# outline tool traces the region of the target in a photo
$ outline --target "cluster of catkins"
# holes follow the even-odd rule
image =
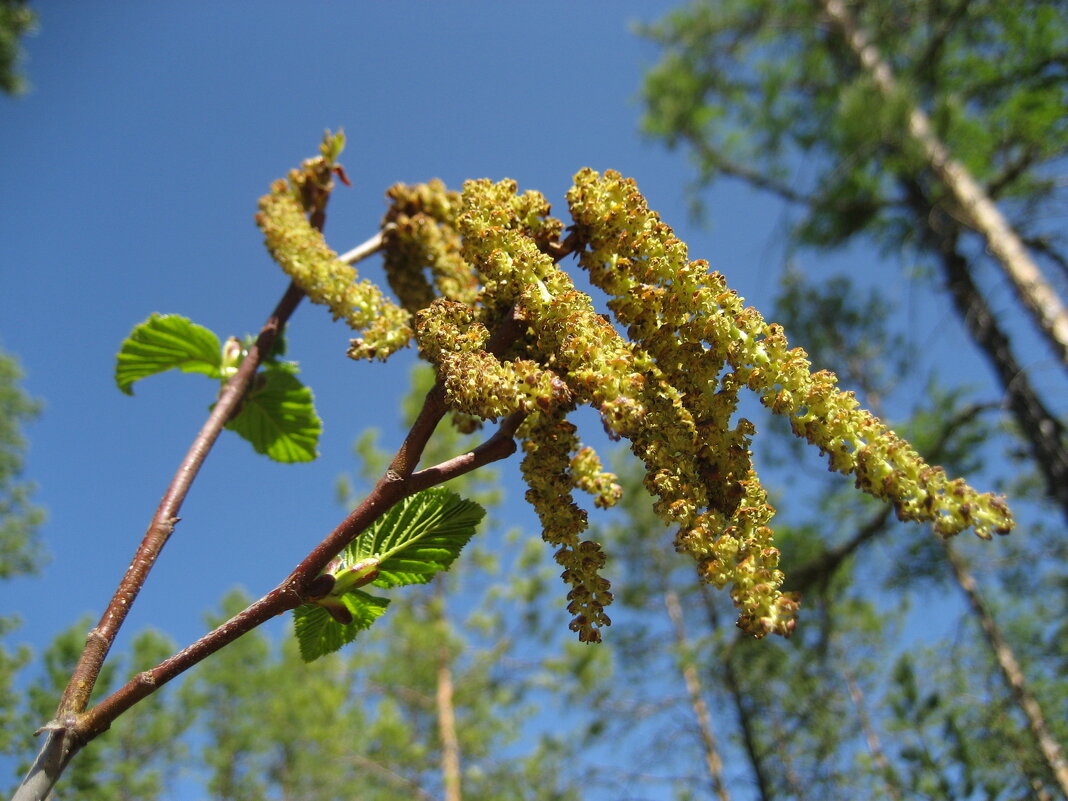
[[[573,224],[563,242],[563,223],[549,215],[549,203],[537,192],[518,193],[515,182],[467,181],[461,193],[449,191],[438,181],[416,186],[395,185],[388,192],[390,207],[383,221],[385,269],[398,306],[336,257],[302,215],[299,186],[280,180],[262,201],[259,220],[274,258],[309,295],[359,332],[349,352],[353,358],[384,359],[414,338],[422,356],[434,365],[452,410],[483,421],[521,413],[522,474],[567,585],[571,627],[583,642],[598,642],[612,595],[602,572],[606,557],[599,544],[583,538],[588,519],[572,496],[576,488],[593,496],[596,507],[612,507],[622,492],[590,447],[583,447],[567,414],[583,403],[597,410],[610,437],[626,439],[642,463],[657,515],[677,528],[676,548],[694,557],[701,577],[718,587],[730,586],[741,627],[755,636],[791,633],[798,601],[781,590],[783,580],[769,522],[774,512],[751,464],[752,423],[735,415],[742,387],[756,393],[767,408],[790,419],[793,431],[828,455],[831,469],[854,475],[857,487],[894,505],[900,519],[930,522],[942,537],[970,527],[981,537],[1007,532],[1014,523],[1003,500],[946,477],[856,402],[853,393],[838,391],[833,373],[812,371],[803,349],[790,348],[780,326],[768,323],[702,261],[689,261],[686,247],[651,209],[632,180],[584,168],[567,196]],[[567,253],[576,254],[594,284],[606,292],[616,325],[595,311],[591,300],[556,263]],[[493,338],[510,325],[513,336]]]

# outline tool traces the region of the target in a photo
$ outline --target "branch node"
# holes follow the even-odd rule
[[[151,671],[143,671],[137,675],[137,681],[140,686],[151,688],[155,688],[157,683],[155,677]]]

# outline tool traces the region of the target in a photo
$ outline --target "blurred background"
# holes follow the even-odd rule
[[[324,129],[345,128],[350,188],[338,187],[329,204],[325,238],[340,253],[375,235],[390,184],[506,177],[544,193],[567,224],[565,193],[582,166],[629,175],[681,239],[797,344],[948,473],[1007,495],[1019,523],[1012,536],[984,543],[968,533],[947,544],[863,496],[754,402],[742,412],[756,423],[755,460],[773,500],[787,586],[804,596],[796,636],[757,642],[740,634],[728,596],[703,585],[649,510],[634,462],[605,438],[593,412],[576,415],[581,437],[615,468],[627,493],[620,509],[590,512],[617,598],[602,646],[581,646],[567,630],[566,595],[513,458],[464,480],[458,490],[485,503],[492,519],[444,581],[398,594],[380,624],[338,655],[304,667],[280,618],[138,706],[77,758],[54,794],[58,799],[646,799],[1065,798],[1068,772],[1058,750],[1068,733],[1065,543],[1068,491],[1064,343],[1045,335],[909,126],[917,111],[1021,237],[1054,301],[1063,303],[1068,273],[1064,233],[1068,42],[1064,2],[869,0],[844,7],[893,73],[889,88],[863,65],[832,2],[396,3],[40,3],[0,2],[3,188],[0,194],[0,488],[0,770],[13,786],[35,751],[32,731],[48,719],[88,630],[105,606],[218,388],[202,376],[169,373],[137,383],[132,399],[115,388],[113,360],[123,338],[152,312],[178,313],[226,337],[256,333],[288,283],[266,253],[252,217],[270,182],[315,153]],[[182,520],[126,623],[101,682],[103,689],[160,660],[274,586],[358,501],[403,436],[408,399],[428,382],[411,349],[375,365],[345,359],[350,332],[306,302],[292,318],[286,339],[325,424],[316,462],[278,465],[224,432],[182,510]],[[458,767],[443,750],[442,703],[454,711]],[[377,257],[359,265],[361,275],[385,282]],[[471,446],[443,433],[440,456]]]

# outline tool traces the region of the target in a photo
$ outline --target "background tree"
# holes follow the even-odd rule
[[[767,3],[753,2],[693,3],[643,31],[664,47],[662,62],[646,76],[646,132],[690,153],[698,169],[694,192],[722,177],[734,177],[780,197],[794,211],[787,252],[830,252],[852,242],[875,244],[889,259],[926,268],[918,275],[942,288],[997,379],[997,396],[970,387],[937,390],[929,406],[898,406],[893,377],[937,369],[906,347],[911,336],[888,314],[888,294],[875,291],[866,299],[845,276],[806,282],[788,270],[778,316],[813,355],[835,367],[876,408],[900,408],[915,421],[904,426],[931,460],[964,469],[982,468],[974,453],[1019,454],[1011,436],[994,424],[993,411],[1005,409],[1044,487],[1042,504],[1065,510],[1063,398],[1064,370],[1047,368],[1041,356],[1023,366],[1016,353],[1030,351],[1030,335],[1020,318],[987,299],[1000,289],[986,250],[990,242],[945,171],[960,173],[987,197],[997,200],[1008,224],[1043,264],[1042,286],[1058,304],[1065,285],[1064,239],[1051,226],[1064,195],[1055,169],[1068,144],[1065,128],[1067,30],[1053,4],[1006,6],[985,2],[904,4]],[[1068,792],[1062,756],[1065,683],[1045,678],[1060,660],[1046,634],[1012,640],[1005,653],[1027,655],[1024,671],[961,636],[959,660],[984,667],[979,672],[917,671],[907,659],[885,677],[899,689],[893,700],[875,692],[851,660],[874,645],[849,644],[862,631],[876,631],[879,613],[855,630],[839,611],[832,642],[822,636],[802,652],[810,664],[838,651],[852,655],[845,678],[882,792],[897,797],[917,792],[938,797],[1048,797],[1052,786]],[[799,527],[812,533],[832,521],[840,532],[821,553],[784,548],[793,584],[820,607],[873,581],[864,556],[887,528],[887,516],[840,497],[821,505],[828,516]],[[991,595],[1005,626],[1044,617],[1063,594],[1063,525],[1046,525],[1046,515],[1034,518],[1026,539],[1011,544],[998,570],[983,570],[978,597]],[[975,586],[955,551],[939,554],[934,541],[914,544],[891,558],[897,570],[875,570],[876,582],[927,605],[934,587]],[[1024,724],[1028,702],[1013,703],[1014,687],[1042,687],[1045,714]],[[978,717],[957,699],[994,693],[998,713]],[[1010,763],[980,757],[986,742],[1019,743]],[[1001,631],[989,609],[970,601],[971,625]],[[891,369],[883,383],[863,351],[874,344]],[[1031,494],[1027,484],[1004,474],[1022,498]],[[1035,565],[1029,587],[1019,584],[1019,573]],[[1026,725],[1037,735],[1020,740],[1018,727]],[[887,714],[900,722],[880,734]],[[1040,744],[1050,720],[1057,733]],[[939,728],[940,738],[924,737],[926,727]],[[861,285],[887,280],[853,276]],[[852,591],[847,575],[864,576]],[[843,789],[825,786],[825,798]],[[849,749],[849,735],[834,750]],[[950,761],[962,771],[944,771]]]
[[[0,581],[36,572],[43,560],[43,552],[39,539],[39,528],[44,519],[44,510],[30,501],[34,486],[22,480],[26,442],[22,427],[39,413],[41,403],[29,397],[20,385],[22,375],[17,361],[10,355],[0,350]],[[14,689],[15,675],[29,660],[29,650],[21,645],[13,648],[7,642],[19,622],[17,614],[0,615],[0,753],[12,753],[21,747],[15,734],[18,704]]]
[[[36,26],[36,15],[29,7],[26,0],[0,0],[0,90],[13,95],[25,91],[26,83],[25,79],[18,71],[19,62],[22,57],[20,45],[20,38],[33,32]]]
[[[975,2],[897,3],[868,2],[848,10],[849,21],[894,72],[893,92],[880,82],[840,23],[821,3],[731,0],[688,5],[644,32],[665,47],[662,62],[645,78],[646,130],[672,147],[684,147],[696,162],[698,187],[724,176],[735,177],[777,195],[799,212],[790,236],[793,245],[828,251],[852,241],[868,241],[904,264],[919,263],[947,296],[995,375],[1003,401],[1023,437],[1049,498],[1068,516],[1068,459],[1061,405],[1050,401],[1063,395],[1065,370],[1045,370],[1040,359],[1020,360],[1027,347],[1011,343],[1020,317],[999,313],[989,299],[998,286],[986,252],[987,240],[973,233],[974,222],[910,127],[911,115],[922,114],[946,151],[984,194],[997,203],[1013,233],[1035,253],[1045,272],[1033,277],[1060,304],[1068,261],[1056,214],[1038,212],[1062,204],[1064,182],[1057,178],[1058,161],[1068,149],[1068,127],[1063,112],[1068,96],[1065,17],[1062,4]]]
[[[16,358],[0,350],[0,579],[7,579],[36,571],[43,557],[37,531],[44,520],[44,510],[32,503],[33,484],[20,480],[24,469],[24,453],[27,447],[22,427],[39,413],[42,404],[28,396],[19,384],[23,376]]]

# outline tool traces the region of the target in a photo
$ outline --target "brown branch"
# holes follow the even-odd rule
[[[80,747],[107,729],[112,721],[126,710],[199,662],[268,620],[305,603],[310,594],[309,585],[335,557],[379,517],[401,500],[423,489],[441,484],[486,464],[505,458],[517,450],[512,436],[524,417],[520,412],[507,417],[493,436],[472,451],[405,478],[395,476],[388,470],[360,505],[354,510],[272,591],[197,641],[155,667],[139,674],[78,718],[67,730]]]
[[[902,794],[899,786],[899,782],[882,746],[881,741],[865,705],[863,692],[852,673],[847,667],[843,667],[842,673],[847,689],[856,711],[867,743],[868,749],[878,773],[882,779],[887,795],[894,801],[902,801]],[[843,664],[848,665],[848,659],[843,659]]]
[[[406,479],[412,474],[435,428],[447,411],[444,388],[439,381],[428,391],[421,409],[409,432],[389,466],[386,475],[395,479]]]
[[[44,798],[76,752],[90,739],[106,729],[121,709],[106,717],[86,714],[85,709],[105,659],[123,623],[162,549],[174,531],[181,507],[204,461],[227,422],[237,410],[264,356],[269,353],[305,293],[292,281],[265,323],[235,374],[225,384],[216,403],[175,473],[157,508],[130,564],[97,626],[89,632],[86,643],[62,696],[55,717],[39,731],[47,731],[48,735],[26,777],[14,796],[15,800]],[[376,235],[343,257],[350,263],[364,259],[381,248],[381,234]],[[311,220],[320,230],[325,220],[326,194],[322,194],[311,214]],[[142,673],[136,681],[155,682],[157,677]],[[128,706],[151,692],[154,686],[146,692],[136,693]],[[84,733],[94,728],[99,728],[88,738]]]
[[[454,685],[452,671],[452,661],[446,637],[442,636],[439,641],[435,703],[438,716],[438,726],[441,743],[441,764],[445,801],[462,801],[461,753],[456,721],[454,701]],[[444,630],[446,624],[444,586],[439,582],[436,588],[436,606],[439,617],[438,622]]]
[[[760,746],[753,714],[747,703],[747,696],[734,661],[733,645],[722,652],[718,669],[721,673],[728,691],[732,699],[741,733],[742,743],[752,769],[760,801],[772,801],[774,794],[772,790],[768,766],[768,756]],[[715,602],[707,583],[699,580],[698,584],[710,629],[713,633],[719,629],[719,616],[715,607]]]
[[[849,540],[835,547],[824,550],[817,556],[798,568],[789,571],[787,580],[789,589],[793,591],[806,591],[816,584],[826,584],[845,561],[865,543],[887,530],[892,510],[892,506],[884,505],[863,524]]]
[[[350,759],[360,767],[365,768],[365,772],[373,773],[379,776],[392,785],[400,788],[408,792],[415,793],[415,797],[422,801],[436,801],[436,798],[424,789],[416,782],[402,776],[384,765],[358,753],[350,754]]]
[[[1068,798],[1068,761],[1047,722],[1041,706],[1029,689],[1022,669],[1011,647],[1004,637],[980,593],[976,580],[949,541],[943,541],[948,561],[960,586],[965,594],[972,611],[978,620],[1004,680],[1008,686],[1015,702],[1027,718],[1029,730],[1047,768],[1064,795]]]
[[[236,411],[264,355],[270,351],[277,337],[305,293],[292,282],[261,330],[257,339],[238,369],[224,387],[215,406],[179,466],[166,491],[130,564],[97,626],[89,632],[86,644],[60,702],[56,717],[57,721],[64,721],[84,711],[107,653],[159,554],[173,532],[179,518],[178,513],[205,459],[227,422]]]
[[[387,476],[404,480],[412,475],[434,430],[448,409],[443,385],[439,381],[428,393],[416,420],[389,467]],[[486,346],[488,352],[499,357],[509,348],[524,331],[525,325],[520,318],[517,307],[513,306],[492,334]],[[566,242],[556,249],[561,258],[571,251]],[[510,439],[518,423],[506,435]],[[507,423],[501,426],[503,431]]]

